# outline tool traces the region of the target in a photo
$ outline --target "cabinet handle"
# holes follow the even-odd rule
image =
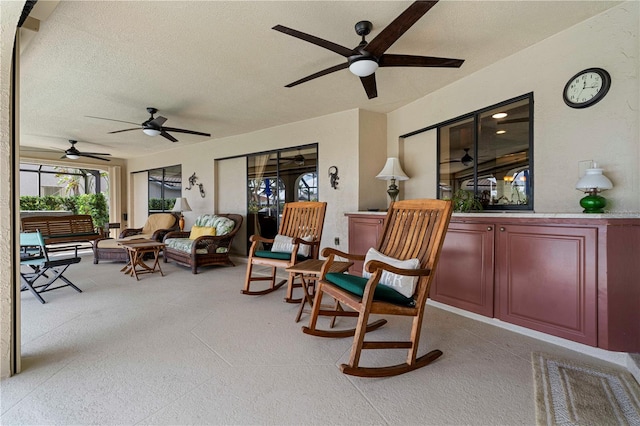
[[[487,231],[492,231],[493,228],[490,226],[488,226],[487,229]]]
[[[500,227],[500,231],[503,232],[505,231],[505,228],[504,227]]]
[[[383,220],[378,220],[378,223],[381,224],[383,223]]]

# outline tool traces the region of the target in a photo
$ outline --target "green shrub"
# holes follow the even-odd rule
[[[66,210],[76,214],[88,214],[92,216],[94,226],[101,227],[109,221],[108,207],[105,196],[101,193],[96,194],[84,194],[67,197],[55,196],[46,196],[42,197],[32,196],[20,196],[20,210],[46,211],[55,210]]]

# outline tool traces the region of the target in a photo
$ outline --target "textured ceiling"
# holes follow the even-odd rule
[[[466,59],[461,69],[413,68],[383,68],[376,71],[378,97],[369,101],[358,78],[345,69],[289,89],[284,85],[343,61],[339,55],[271,29],[277,23],[353,48],[360,40],[353,28],[358,20],[371,20],[374,26],[368,41],[412,3],[404,1],[239,1],[179,2],[123,1],[62,1],[51,11],[41,11],[56,3],[39,0],[31,16],[42,19],[39,32],[31,35],[21,55],[21,147],[67,149],[69,139],[77,139],[79,150],[107,152],[118,158],[131,158],[204,141],[204,137],[175,133],[179,143],[133,131],[113,134],[107,132],[134,127],[129,124],[86,117],[96,116],[142,124],[149,117],[145,107],[156,107],[167,120],[165,126],[208,132],[216,139],[355,108],[387,113],[620,3],[605,1],[440,1],[386,52]]]

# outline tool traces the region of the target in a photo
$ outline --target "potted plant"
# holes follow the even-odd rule
[[[453,195],[451,199],[453,204],[453,208],[454,212],[462,212],[481,211],[483,210],[483,206],[480,200],[476,198],[473,192],[467,191],[462,189],[458,189]]]

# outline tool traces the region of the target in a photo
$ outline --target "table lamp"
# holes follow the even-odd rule
[[[394,202],[399,192],[399,190],[396,184],[396,180],[402,181],[403,180],[408,180],[409,178],[404,172],[401,167],[398,158],[394,157],[391,157],[387,159],[383,169],[376,177],[376,178],[384,180],[389,180],[390,184],[387,192],[390,197],[392,202]]]
[[[187,211],[191,211],[191,208],[186,198],[182,197],[176,199],[172,212],[180,212],[179,224],[180,230],[183,231],[185,223],[184,218],[182,212]]]
[[[583,213],[604,213],[603,209],[606,205],[606,199],[598,194],[599,192],[613,188],[612,182],[607,177],[603,175],[603,169],[597,167],[597,163],[592,163],[592,168],[586,169],[584,176],[580,178],[576,185],[576,189],[580,190],[588,194],[580,200],[580,205],[584,208]]]

